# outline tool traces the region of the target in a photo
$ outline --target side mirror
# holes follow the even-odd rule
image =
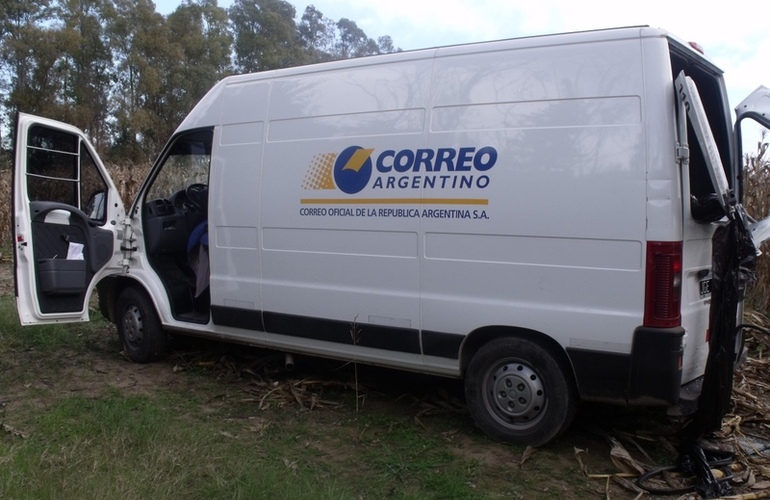
[[[106,217],[106,208],[107,194],[105,190],[100,190],[93,193],[88,200],[84,210],[89,220],[103,222]]]

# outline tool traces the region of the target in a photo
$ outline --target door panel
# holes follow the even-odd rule
[[[32,202],[30,206],[32,215],[32,230],[34,262],[41,313],[55,313],[81,310],[88,284],[96,273],[108,260],[114,251],[113,232],[90,225],[84,212],[56,202]]]
[[[117,190],[82,132],[66,124],[20,113],[17,120],[17,136],[14,172],[15,270],[17,289],[17,306],[22,324],[88,320],[87,300],[95,278],[121,269],[121,256],[117,238],[124,211]]]

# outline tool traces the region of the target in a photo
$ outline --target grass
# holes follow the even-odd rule
[[[603,446],[579,431],[534,454],[522,468],[517,465],[524,448],[492,442],[476,431],[465,413],[436,403],[437,394],[453,384],[437,379],[414,376],[303,358],[297,360],[297,371],[286,374],[276,353],[207,342],[181,344],[166,360],[150,365],[133,365],[121,356],[114,327],[99,319],[87,324],[19,327],[13,298],[0,296],[0,499],[145,498],[410,499],[541,498],[594,498],[603,487],[578,473],[572,447]],[[595,468],[613,470],[605,456]],[[308,393],[296,394],[288,389],[301,387]]]
[[[35,430],[30,438],[11,448],[4,459],[6,465],[0,473],[0,496],[11,498],[151,498],[256,498],[265,495],[274,498],[302,498],[319,497],[313,477],[298,477],[298,481],[286,481],[287,466],[280,460],[266,460],[262,447],[251,439],[239,438],[235,424],[222,421],[213,426],[204,419],[179,419],[179,407],[186,408],[192,403],[176,396],[161,402],[154,397],[125,397],[117,392],[96,399],[72,396],[61,399],[32,421]],[[330,498],[338,497],[343,493],[332,485],[325,485],[321,490],[330,493]]]
[[[324,485],[315,474],[306,473],[304,454],[294,455],[288,463],[280,451],[288,451],[298,444],[292,439],[286,439],[285,430],[275,428],[266,436],[248,432],[240,422],[217,415],[207,415],[199,410],[206,402],[202,397],[173,391],[141,396],[127,395],[110,388],[101,396],[64,395],[51,404],[28,415],[24,422],[29,438],[22,440],[4,438],[0,458],[0,498],[261,498],[342,498],[345,492],[331,481]]]
[[[85,323],[43,325],[32,327],[22,327],[18,321],[15,297],[3,294],[0,298],[0,347],[0,353],[8,349],[38,349],[45,352],[55,352],[62,348],[76,348],[87,347],[93,340],[92,335],[97,332],[102,332],[110,326],[107,322],[97,311],[91,311],[92,321]]]

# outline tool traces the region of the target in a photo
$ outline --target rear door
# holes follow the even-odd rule
[[[720,206],[724,214],[731,215],[735,202],[733,191],[729,185],[712,130],[695,82],[682,71],[677,78],[675,83],[680,104],[680,138],[686,138],[685,129],[686,125],[683,114],[687,115],[698,142],[713,189],[715,193],[714,202]],[[687,140],[685,139],[679,142],[686,144]]]
[[[678,139],[682,177],[684,223],[683,228],[683,260],[681,309],[683,326],[687,329],[687,348],[683,365],[683,382],[689,382],[703,373],[709,353],[709,311],[711,300],[712,237],[717,223],[734,210],[735,200],[722,159],[729,161],[730,130],[722,123],[716,122],[724,117],[713,91],[711,97],[711,118],[717,128],[722,147],[722,155],[716,141],[714,130],[695,82],[688,74],[695,69],[690,65],[680,72],[675,81],[675,89],[679,108],[677,113]],[[710,84],[716,88],[718,84],[717,76],[704,72],[697,74],[702,84]]]
[[[760,86],[740,103],[735,109],[736,115],[736,124],[735,126],[737,138],[741,138],[741,123],[744,119],[748,118],[753,120],[766,129],[770,129],[770,89]],[[763,242],[770,238],[770,217],[751,223],[750,228],[755,245],[758,249]]]
[[[83,132],[67,124],[20,113],[17,118],[13,190],[15,241],[15,269],[17,306],[21,324],[47,323],[88,320],[88,299],[95,283],[104,275],[121,271],[122,265],[118,236],[122,235],[124,208],[117,190]]]

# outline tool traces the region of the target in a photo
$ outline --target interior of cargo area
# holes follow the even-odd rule
[[[736,187],[736,176],[741,172],[733,172],[731,166],[733,164],[731,144],[732,130],[729,121],[730,114],[727,98],[723,91],[721,76],[715,69],[704,66],[702,59],[698,58],[687,49],[672,44],[670,53],[672,70],[674,80],[682,72],[692,79],[699,92],[703,106],[730,188]],[[687,135],[687,143],[689,147],[689,187],[692,218],[699,222],[708,223],[720,220],[725,214],[709,174],[709,166],[703,153],[703,149],[691,123],[688,120]],[[740,202],[742,194],[739,187],[734,194]]]

